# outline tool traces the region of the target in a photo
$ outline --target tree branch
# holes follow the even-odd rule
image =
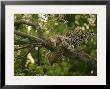
[[[95,70],[97,67],[97,63],[96,59],[95,59],[91,57],[86,53],[78,50],[76,48],[74,51],[71,49],[65,49],[64,56],[65,56],[71,59],[77,59],[89,65],[91,65]]]
[[[24,40],[25,39],[22,40],[18,40],[14,39],[14,44],[17,45],[22,44],[20,45],[26,44],[30,44],[30,41],[26,39]]]
[[[31,26],[35,28],[36,26],[34,23],[25,21],[23,20],[16,20],[18,21],[14,21],[14,25],[16,26],[20,24],[25,24]]]
[[[37,30],[39,38],[43,39],[45,42],[47,39],[47,38],[44,33],[39,24],[37,23],[33,24],[35,23],[25,21],[23,20],[18,20],[14,22],[14,26],[15,24],[16,26],[20,24],[25,24],[31,26],[35,28],[35,30]]]
[[[14,33],[15,34],[22,37],[27,38],[28,38],[37,42],[43,42],[43,43],[45,42],[41,39],[37,37],[33,36],[32,35],[21,32],[15,30]]]

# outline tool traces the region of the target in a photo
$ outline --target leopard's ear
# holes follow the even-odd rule
[[[66,37],[71,37],[71,33],[74,32],[72,30],[68,30],[65,34]]]

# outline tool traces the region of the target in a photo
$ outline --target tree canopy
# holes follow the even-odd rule
[[[96,76],[97,74],[97,15],[95,14],[15,14],[14,17],[14,75],[17,76]]]

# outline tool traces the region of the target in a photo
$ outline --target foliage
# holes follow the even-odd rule
[[[71,60],[68,58],[63,56],[62,58],[62,62],[58,63],[53,63],[53,65],[50,64],[46,56],[49,51],[49,50],[44,47],[43,47],[37,43],[34,42],[34,45],[32,40],[28,40],[31,42],[30,43],[22,44],[15,44],[14,47],[14,75],[17,76],[92,76],[97,75],[97,73],[96,69],[90,68],[92,67],[82,62],[77,59],[71,59]],[[15,14],[14,17],[14,21],[23,20],[34,23],[39,23],[40,26],[44,34],[49,38],[56,38],[56,36],[60,35],[64,35],[67,31],[71,30],[75,31],[73,30],[77,27],[79,27],[83,30],[86,30],[87,32],[91,32],[95,34],[97,34],[97,18],[96,14]],[[97,47],[97,40],[96,36],[91,36],[89,39],[82,44],[80,45],[79,49],[80,49],[88,54],[92,57],[96,59],[97,57],[97,51],[96,53]],[[38,32],[34,27],[26,25],[27,24],[18,24],[16,25],[15,26],[15,30],[28,34],[33,35],[31,36],[39,37]],[[27,58],[28,53],[31,53],[32,56],[35,61],[35,63],[34,64],[30,63],[26,65],[26,63],[28,59]],[[18,41],[27,40],[29,39],[14,35],[15,40],[20,40]],[[24,46],[28,46],[24,48],[22,48]],[[21,46],[21,49],[18,48],[20,48]]]

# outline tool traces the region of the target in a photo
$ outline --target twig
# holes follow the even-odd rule
[[[38,67],[40,64],[40,51],[41,47],[38,47],[38,58],[37,56],[38,60]]]

